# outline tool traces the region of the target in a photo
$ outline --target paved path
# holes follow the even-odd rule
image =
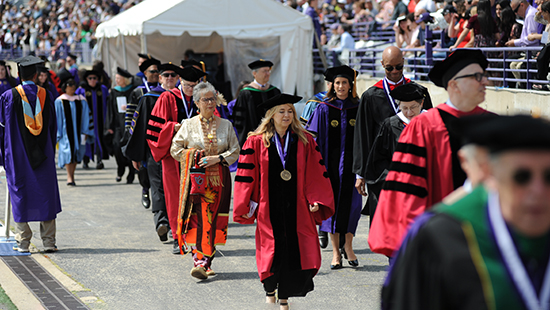
[[[58,169],[59,184],[63,211],[59,214],[57,224],[57,245],[61,251],[44,257],[38,253],[31,255],[44,264],[53,264],[83,287],[68,288],[89,305],[90,309],[188,309],[200,307],[206,309],[278,309],[278,306],[266,305],[263,288],[258,276],[255,262],[254,225],[241,225],[230,221],[227,245],[218,248],[223,255],[218,255],[213,262],[213,268],[218,274],[204,281],[197,280],[188,275],[192,265],[192,257],[171,254],[172,243],[161,243],[154,229],[152,212],[141,207],[139,183],[129,184],[115,182],[115,160],[105,161],[106,170],[83,170],[80,165],[76,172],[76,187],[66,187],[66,171]],[[348,267],[332,272],[329,267],[332,255],[330,250],[322,250],[323,263],[318,275],[314,279],[316,289],[304,298],[290,298],[290,309],[379,309],[380,291],[388,264],[385,257],[371,252],[367,245],[368,217],[362,217],[354,245],[361,266],[355,269]],[[35,236],[32,241],[38,249],[42,249],[38,231],[38,223],[31,223]],[[0,214],[4,214],[4,193],[0,190]]]

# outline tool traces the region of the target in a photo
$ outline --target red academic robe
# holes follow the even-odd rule
[[[369,233],[368,242],[372,251],[392,257],[394,250],[398,249],[409,225],[428,208],[439,202],[455,189],[462,185],[465,180],[466,176],[458,161],[457,152],[460,147],[460,136],[447,128],[452,127],[455,118],[488,112],[478,106],[471,112],[462,112],[453,108],[446,104],[440,104],[437,108],[431,109],[413,119],[400,136],[396,150],[392,158],[392,163],[378,201],[376,212]]]
[[[273,275],[271,269],[275,254],[275,245],[274,230],[271,216],[275,213],[280,214],[282,206],[277,205],[270,211],[270,206],[278,197],[270,197],[270,185],[282,182],[280,178],[280,172],[283,168],[273,142],[269,148],[264,147],[261,135],[248,137],[242,149],[235,181],[233,220],[242,224],[253,224],[257,219],[256,240],[256,257],[259,276],[261,281]],[[293,235],[297,236],[301,270],[313,269],[317,272],[321,265],[321,256],[316,226],[334,214],[334,200],[330,181],[319,148],[313,138],[308,134],[308,142],[306,146],[300,140],[293,142],[297,146],[296,157],[294,161],[287,159],[286,168],[293,173],[291,182],[295,182],[297,187],[295,191],[296,199],[295,213],[288,217],[295,217],[296,223]],[[250,201],[259,202],[258,208],[250,219],[242,218],[250,209]],[[309,204],[319,203],[319,210],[313,213],[309,211]],[[275,160],[280,167],[277,171],[273,171],[273,165]]]
[[[184,110],[180,91],[176,88],[171,91],[163,92],[160,96],[152,111],[148,124],[147,133],[147,141],[154,159],[157,162],[162,160],[162,174],[166,205],[167,212],[171,229],[174,236],[176,236],[179,199],[180,177],[180,171],[179,162],[172,158],[170,151],[173,136],[175,135],[174,129],[176,124],[180,123],[186,116]],[[193,110],[192,117],[197,114],[195,106],[191,102],[191,107]]]

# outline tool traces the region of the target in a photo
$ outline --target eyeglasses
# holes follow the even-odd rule
[[[520,186],[526,186],[532,181],[534,173],[531,169],[521,168],[517,170],[512,174],[512,178],[515,183]],[[550,186],[550,168],[548,168],[542,172],[542,175],[543,181],[545,185]]]
[[[158,73],[159,73],[159,70],[147,70],[148,72],[153,74]]]
[[[191,89],[195,87],[197,84],[192,84],[182,83],[182,86],[185,88],[191,88]]]
[[[395,68],[397,71],[401,71],[404,67],[404,65],[396,65],[395,67],[390,65],[384,67],[386,71],[390,72],[394,70]]]
[[[456,80],[462,78],[467,78],[474,77],[477,82],[480,82],[484,79],[482,78],[487,78],[489,77],[489,73],[487,72],[482,72],[484,73],[477,72],[477,73],[466,75],[455,77],[454,80]]]
[[[202,101],[206,103],[212,103],[216,102],[216,97],[212,97],[208,98],[201,98],[201,102]]]
[[[89,80],[97,80],[97,77],[93,76],[90,76],[86,78]]]
[[[164,77],[176,77],[179,75],[175,73],[162,73],[161,75]]]
[[[415,106],[407,107],[400,107],[400,108],[402,112],[413,111],[417,110],[420,106],[421,105],[413,105]]]

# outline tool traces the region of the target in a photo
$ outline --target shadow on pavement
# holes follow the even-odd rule
[[[257,272],[221,272],[219,273],[218,273],[214,276],[212,276],[205,280],[197,282],[197,284],[205,284],[210,282],[219,281],[229,280],[248,279],[257,279],[259,283],[259,276]]]
[[[133,253],[142,253],[155,252],[159,252],[159,250],[146,249],[126,248],[128,249],[123,248],[119,248],[115,249],[111,248],[64,248],[56,252],[49,255],[54,255],[61,254],[59,255],[68,254],[110,254]]]

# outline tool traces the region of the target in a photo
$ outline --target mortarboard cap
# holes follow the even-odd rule
[[[181,68],[175,65],[170,62],[169,63],[161,64],[159,67],[159,72],[162,73],[165,71],[173,71],[178,74],[181,70]]]
[[[272,108],[283,104],[293,104],[301,100],[302,98],[303,97],[282,93],[281,93],[265,101],[258,105],[258,109],[262,109],[266,112]]]
[[[427,89],[421,85],[413,82],[412,82],[399,86],[390,92],[391,97],[396,100],[408,102],[413,101],[424,99],[426,97]]]
[[[18,64],[18,69],[20,73],[20,76],[27,76],[32,74],[36,72],[38,64],[42,64],[43,62],[44,61],[39,58],[31,55],[23,57],[14,60],[12,60]]]
[[[46,66],[42,65],[37,65],[37,67],[36,67],[38,72],[41,73],[49,73],[49,69]]]
[[[138,53],[138,55],[137,53],[138,57],[146,59],[153,59],[155,58],[150,55],[151,54]]]
[[[84,73],[83,78],[83,80],[85,80],[91,75],[95,75],[98,79],[102,76],[101,75],[98,71],[92,70],[88,70]]]
[[[122,76],[127,78],[131,78],[133,77],[131,73],[124,69],[120,67],[117,67],[117,74],[121,75]]]
[[[197,82],[201,77],[206,76],[206,73],[192,66],[188,66],[182,69],[180,67],[178,71],[176,71],[182,79],[191,82]]]
[[[477,49],[463,49],[458,49],[453,52],[444,60],[435,64],[429,73],[428,76],[435,85],[446,88],[449,81],[462,69],[471,64],[477,63],[485,70],[488,65],[488,61],[481,51]]]
[[[59,85],[62,85],[64,81],[69,80],[67,79],[73,78],[72,74],[67,70],[64,68],[63,68],[57,72],[57,76],[59,79]]]
[[[445,15],[451,13],[457,13],[457,11],[455,7],[451,4],[449,4],[445,6],[442,11],[442,15]]]
[[[190,59],[188,60],[181,60],[181,66],[184,67],[191,65],[194,66],[202,67],[202,63],[194,59]]]
[[[484,114],[464,117],[457,119],[457,129],[461,131],[465,144],[470,143],[482,146],[487,147],[490,153],[499,153],[504,151],[517,150],[550,150],[550,121],[540,118],[534,118],[528,115],[501,116],[488,113]]]
[[[77,60],[77,56],[73,54],[69,53],[68,52],[67,57],[69,57],[76,61]]]
[[[248,67],[252,70],[253,70],[264,67],[270,67],[270,69],[273,65],[272,61],[260,59],[258,60],[257,60],[248,64]]]
[[[157,67],[161,64],[160,61],[154,58],[152,58],[145,60],[139,67],[139,68],[141,72],[145,72],[149,67],[153,65],[157,65]]]
[[[324,73],[325,77],[325,80],[333,82],[335,78],[339,77],[343,77],[347,78],[352,84],[354,82],[358,72],[346,65],[341,66],[328,68]]]

